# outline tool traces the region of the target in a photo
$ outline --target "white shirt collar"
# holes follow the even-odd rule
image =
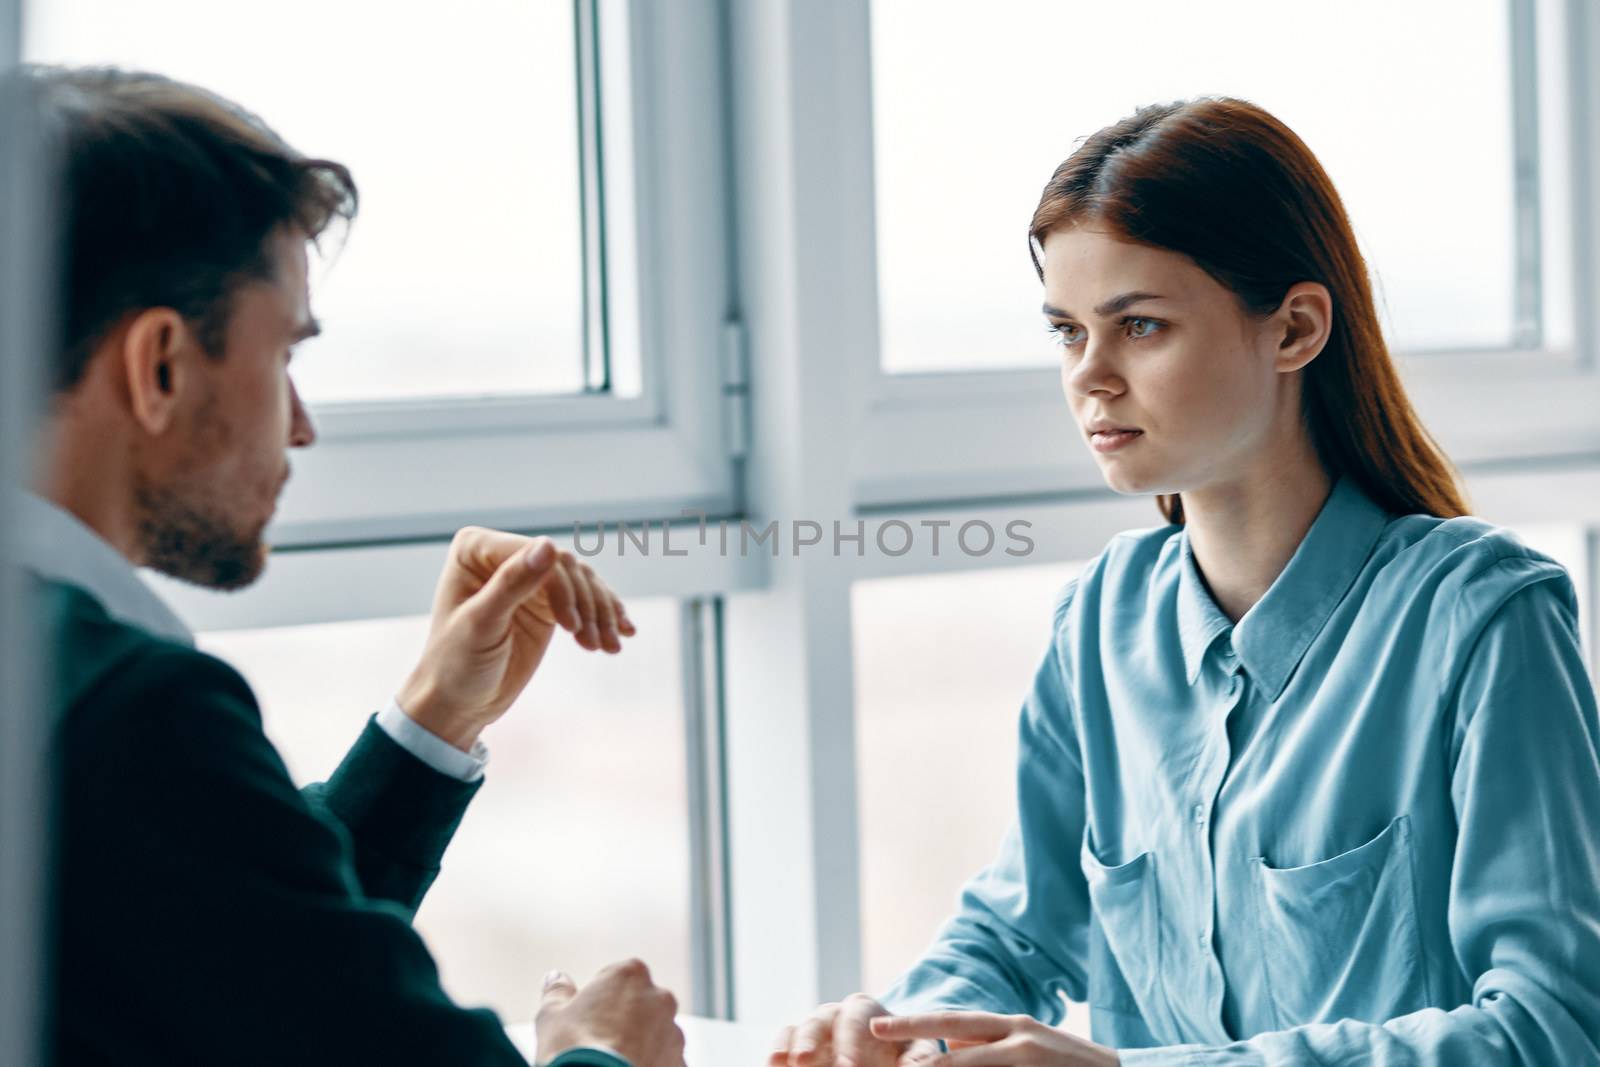
[[[33,493],[22,490],[18,504],[13,557],[24,568],[45,579],[79,587],[96,599],[111,617],[168,640],[189,645],[194,643],[193,633],[143,581],[126,559],[113,547],[71,513]]]

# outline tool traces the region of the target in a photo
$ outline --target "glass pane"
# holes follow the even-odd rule
[[[989,369],[1056,362],[1039,315],[1040,287],[1027,254],[1026,227],[1046,180],[1083,137],[1149,103],[1210,94],[1237,95],[1263,105],[1289,124],[1320,157],[1345,201],[1378,283],[1391,341],[1400,349],[1506,345],[1511,341],[1514,246],[1508,15],[1503,2],[1353,0],[1335,7],[1261,0],[1236,0],[1220,18],[1215,6],[1176,0],[1064,5],[1050,0],[1014,0],[977,9],[962,4],[875,0],[872,6],[878,245],[883,367],[890,372]],[[1445,33],[1448,48],[1417,47]]]
[[[543,975],[560,967],[582,982],[607,963],[635,954],[648,961],[658,982],[680,991],[689,988],[688,822],[676,602],[660,600],[629,603],[639,631],[620,658],[585,653],[560,639],[522,700],[484,735],[491,755],[484,783],[444,858],[443,871],[419,910],[416,924],[439,961],[444,985],[462,1004],[491,1006],[509,1021],[527,1021],[536,1009]],[[262,702],[265,727],[300,784],[330,775],[370,715],[390,699],[421,651],[427,628],[425,617],[206,634],[201,646],[241,669]]]
[[[853,588],[862,879],[863,964],[866,991],[880,994],[924,952],[942,922],[953,914],[961,884],[993,858],[1015,811],[1014,784],[1018,714],[1050,639],[1050,614],[1057,592],[1083,568],[1081,562],[857,582]],[[1069,1029],[1081,1022],[1073,1012]]]
[[[573,9],[572,3],[477,0],[443,6],[295,0],[221,4],[204,0],[30,0],[25,11],[25,55],[41,62],[114,64],[151,70],[210,88],[256,112],[299,150],[350,165],[361,193],[361,213],[334,262],[314,266],[313,304],[327,331],[296,356],[296,379],[309,402],[574,392],[584,388],[578,137]],[[609,100],[626,103],[626,84],[606,87]],[[611,135],[609,146],[626,161],[626,137]],[[626,64],[607,63],[607,74],[626,74]]]

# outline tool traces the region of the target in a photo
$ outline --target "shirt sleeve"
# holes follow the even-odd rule
[[[1471,643],[1453,695],[1449,750],[1454,758],[1450,789],[1459,827],[1449,891],[1449,930],[1456,961],[1474,985],[1470,1002],[1449,1010],[1427,1009],[1378,1024],[1347,1020],[1271,1032],[1222,1047],[1183,1046],[1122,1052],[1125,1065],[1310,1065],[1372,1063],[1442,1067],[1463,1063],[1600,1065],[1600,841],[1593,824],[1600,807],[1600,731],[1593,688],[1581,658],[1575,593],[1564,571],[1544,559],[1514,558],[1499,561],[1467,586],[1456,614],[1458,636]]]
[[[951,1008],[1027,1014],[1058,1022],[1065,1011],[1058,992],[1084,1001],[1087,982],[1085,962],[1089,905],[1086,881],[1078,861],[1084,822],[1084,783],[1058,636],[1077,583],[1073,583],[1061,594],[1054,613],[1052,640],[1022,709],[1019,736],[1016,819],[993,862],[965,885],[956,915],[946,923],[927,952],[881,999],[892,1012],[905,1013]]]
[[[392,740],[433,770],[461,781],[470,782],[481,779],[488,759],[487,749],[481,740],[475,742],[471,753],[465,752],[440,738],[414,720],[393,699],[377,716],[377,724]]]

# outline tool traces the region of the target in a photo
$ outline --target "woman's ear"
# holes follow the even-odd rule
[[[1310,363],[1325,347],[1331,332],[1332,298],[1326,286],[1315,282],[1301,282],[1291,286],[1272,318],[1278,334],[1276,369],[1281,373],[1296,371]]]
[[[183,355],[185,347],[192,344],[187,324],[175,310],[168,308],[152,308],[139,313],[124,328],[118,350],[131,413],[138,424],[150,435],[160,435],[171,426],[185,380]]]

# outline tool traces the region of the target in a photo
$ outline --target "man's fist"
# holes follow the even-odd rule
[[[606,967],[580,992],[565,974],[554,973],[546,978],[543,999],[536,1019],[537,1063],[544,1064],[567,1049],[583,1046],[599,1046],[613,1051],[637,1067],[683,1067],[684,1035],[676,1023],[677,1002],[671,993],[654,985],[645,965],[636,959]]]

